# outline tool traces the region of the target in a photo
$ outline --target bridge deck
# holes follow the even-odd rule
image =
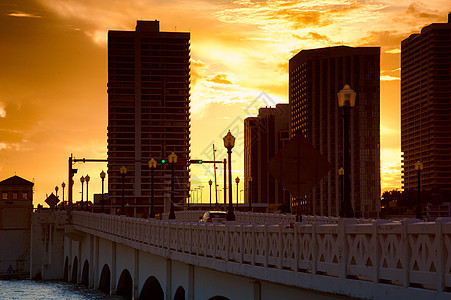
[[[419,222],[415,220],[393,221],[381,220],[359,224],[355,219],[341,219],[336,224],[319,222],[311,223],[249,224],[236,223],[216,224],[140,219],[121,216],[80,212],[73,212],[73,224],[75,229],[124,244],[147,252],[192,264],[225,272],[288,285],[363,298],[383,298],[385,294],[393,298],[405,297],[449,299],[451,286],[451,219],[445,219],[434,222]]]

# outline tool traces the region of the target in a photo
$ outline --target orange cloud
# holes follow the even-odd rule
[[[228,75],[225,73],[218,73],[213,77],[208,79],[208,81],[219,84],[232,85],[233,83],[228,79]]]
[[[399,54],[401,53],[401,49],[397,48],[390,50],[386,50],[385,53],[392,54]]]
[[[410,5],[407,10],[407,13],[412,15],[416,17],[433,20],[438,20],[442,18],[443,17],[438,10],[432,10],[428,9],[425,5],[421,3],[416,2],[411,4]]]
[[[9,13],[8,16],[16,17],[27,18],[42,18],[42,16],[32,14],[19,11],[14,11],[16,12]]]

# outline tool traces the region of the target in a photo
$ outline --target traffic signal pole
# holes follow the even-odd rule
[[[84,159],[86,158],[79,159],[75,159],[72,154],[71,155],[68,160],[68,180],[69,184],[68,189],[68,195],[69,211],[73,211],[73,188],[74,182],[73,178],[74,174],[76,174],[78,170],[72,168],[73,163],[80,162],[84,162],[82,163],[89,162],[107,162],[107,159]]]
[[[206,161],[199,159],[192,159],[188,161],[192,164],[193,164],[213,163],[214,164],[219,163],[223,163],[224,167],[224,210],[227,210],[227,201],[226,203],[227,195],[227,159],[225,159],[222,161],[218,161],[214,160],[210,161]]]

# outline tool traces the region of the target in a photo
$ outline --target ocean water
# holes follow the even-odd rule
[[[35,300],[36,299],[68,299],[72,300],[91,299],[124,299],[123,297],[117,296],[111,296],[97,290],[89,289],[83,286],[68,283],[51,281],[12,280],[0,280],[0,300],[19,299]]]

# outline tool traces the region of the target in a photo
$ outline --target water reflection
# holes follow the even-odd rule
[[[73,300],[90,299],[125,299],[120,296],[110,296],[98,290],[87,289],[86,287],[62,282],[21,280],[0,280],[0,299],[45,299],[69,299]]]

